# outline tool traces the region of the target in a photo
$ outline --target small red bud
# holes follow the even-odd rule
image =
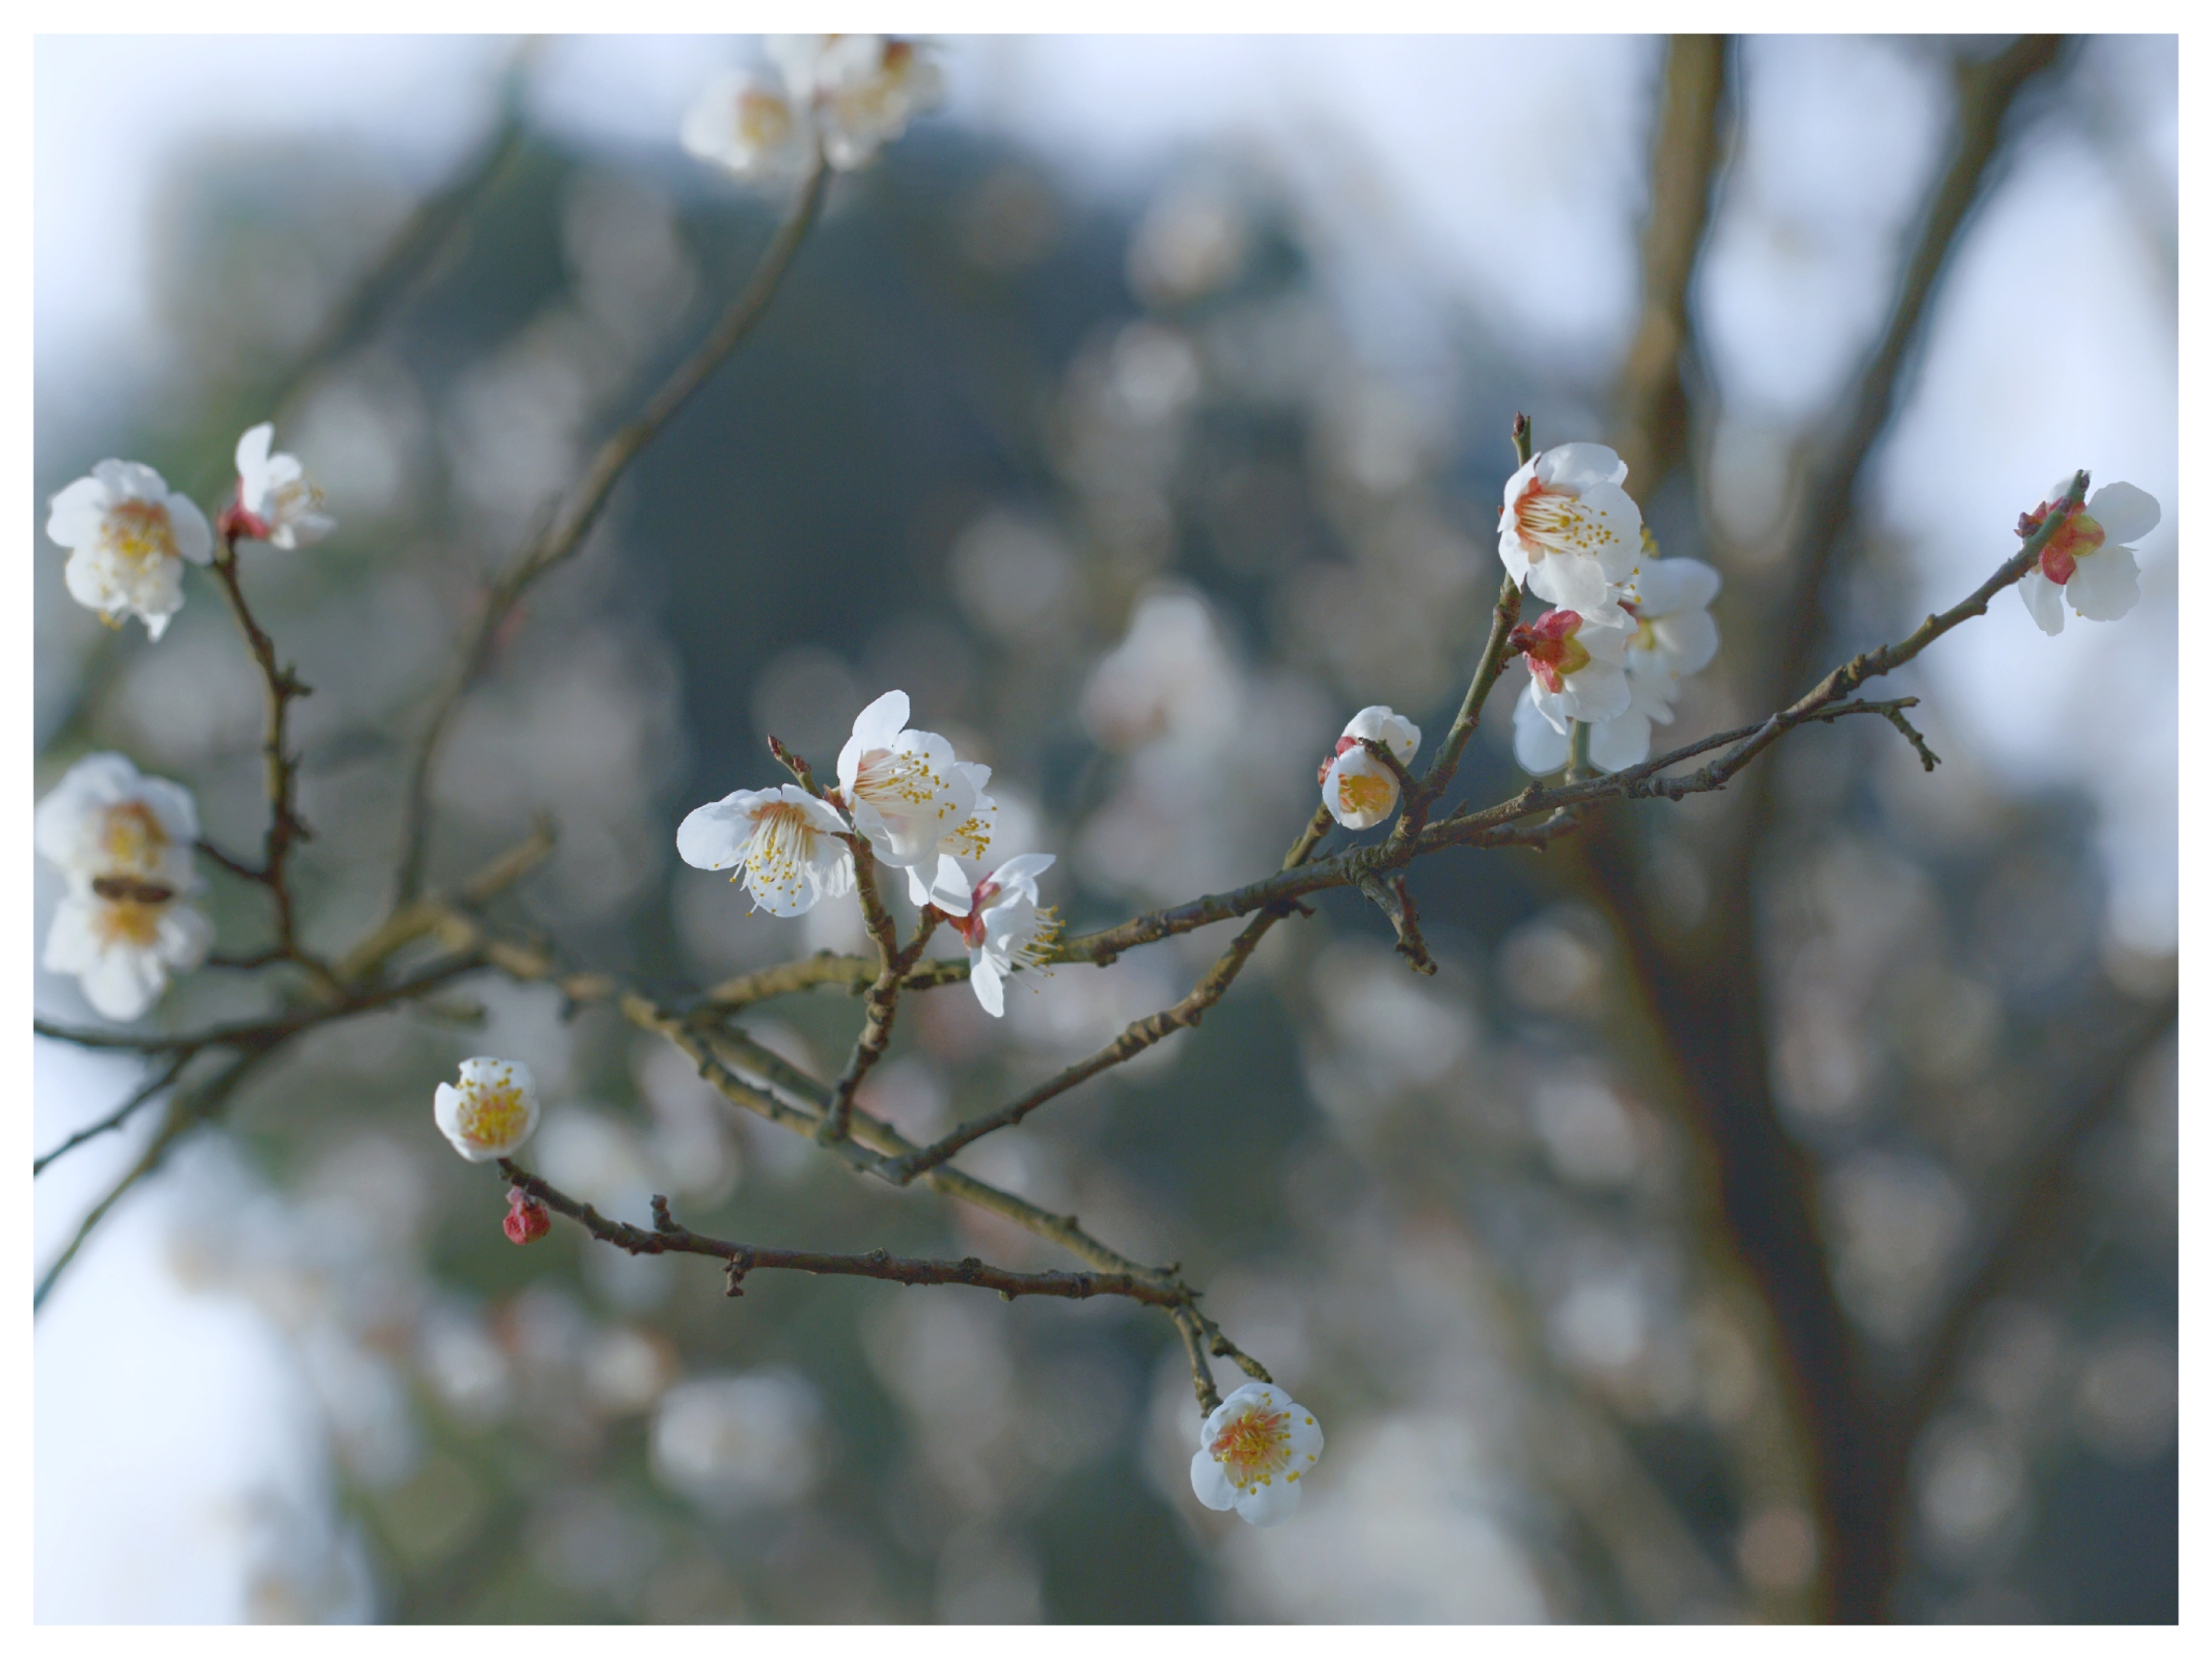
[[[527,1244],[545,1236],[551,1229],[550,1214],[542,1203],[517,1187],[510,1192],[510,1211],[503,1223],[503,1229],[510,1240],[518,1245]]]

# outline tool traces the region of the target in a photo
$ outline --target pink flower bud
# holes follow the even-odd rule
[[[518,1245],[529,1244],[545,1236],[551,1229],[550,1214],[543,1204],[520,1188],[514,1188],[510,1192],[510,1211],[503,1223],[503,1229],[510,1240]]]

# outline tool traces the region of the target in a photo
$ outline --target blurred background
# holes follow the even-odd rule
[[[766,323],[633,469],[582,558],[544,584],[456,725],[439,778],[432,878],[452,880],[553,814],[559,849],[500,909],[584,960],[668,990],[862,936],[841,908],[779,923],[672,856],[673,825],[695,803],[776,780],[765,732],[827,763],[858,707],[889,686],[996,776],[1003,849],[1059,853],[1046,893],[1079,929],[1270,870],[1311,808],[1313,767],[1354,708],[1386,701],[1441,735],[1487,629],[1509,424],[1617,443],[1664,549],[1722,569],[1722,656],[1684,699],[1677,740],[1747,719],[1969,591],[2014,549],[2013,519],[2076,466],[2160,499],[2134,613],[2045,639],[2011,594],[1882,689],[1918,694],[1936,773],[1877,723],[1800,732],[1726,796],[1615,812],[1571,847],[1433,857],[1413,877],[1441,974],[1411,976],[1357,898],[1277,930],[1207,1024],[971,1150],[962,1163],[1206,1286],[1210,1311],[1325,1424],[1329,1451],[1294,1523],[1263,1533],[1194,1503],[1191,1382],[1168,1322],[1146,1310],[757,1275],[733,1304],[706,1263],[621,1257],[566,1226],[525,1252],[501,1237],[502,1184],[434,1135],[430,1090],[468,1053],[525,1058],[548,1101],[532,1159],[553,1182],[632,1221],[663,1191],[695,1228],[788,1245],[1066,1261],[999,1223],[850,1177],[792,1137],[730,1116],[681,1056],[599,1010],[483,976],[430,1007],[362,1018],[300,1043],[111,1215],[37,1323],[35,1609],[40,1620],[2172,1620],[2177,1617],[2175,956],[2176,52],[2146,36],[2028,52],[2005,40],[944,40],[948,102],[864,172],[839,178]],[[260,688],[213,588],[198,578],[158,649],[69,601],[43,502],[106,454],[143,458],[212,509],[239,430],[268,416],[325,485],[341,530],[309,553],[247,552],[254,602],[303,675],[306,937],[337,952],[377,921],[391,887],[400,765],[486,577],[742,284],[786,204],[679,152],[681,110],[746,40],[40,40],[35,47],[37,790],[100,748],[192,786],[216,842],[258,838]],[[1225,940],[1216,931],[1017,988],[995,1024],[959,988],[915,998],[862,1102],[917,1135],[992,1103],[1176,998]],[[39,1042],[33,1140],[42,1151],[130,1091],[135,1062]],[[151,1130],[151,1114],[39,1178],[35,1265],[42,1269]],[[842,996],[759,1006],[746,1029],[794,1062],[833,1073],[859,1018]],[[149,1019],[176,1030],[273,1005],[283,976],[194,975]],[[391,292],[360,286],[420,205],[460,183],[466,220]],[[1478,803],[1509,793],[1513,672],[1499,686],[1459,787]],[[259,896],[211,875],[225,944],[259,941]],[[38,975],[40,1012],[89,1021],[73,981]],[[37,870],[38,948],[60,887]]]

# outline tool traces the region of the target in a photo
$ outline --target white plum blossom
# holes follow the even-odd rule
[[[677,828],[676,846],[685,862],[700,869],[721,870],[739,866],[748,892],[758,907],[785,918],[803,913],[824,898],[835,898],[853,890],[855,872],[849,846],[839,837],[851,829],[833,808],[793,783],[765,790],[741,790],[691,811]]]
[[[204,913],[184,900],[200,885],[193,864],[198,820],[191,794],[171,781],[143,776],[121,755],[104,752],[81,759],[35,811],[36,848],[63,870],[69,887],[53,917],[41,961],[48,970],[76,976],[89,1002],[106,1018],[121,1021],[137,1018],[163,994],[172,973],[190,972],[204,960],[214,933]]]
[[[811,109],[826,158],[831,167],[848,171],[868,163],[884,143],[902,136],[911,118],[934,106],[942,96],[942,78],[937,66],[908,40],[866,34],[768,37],[767,50],[782,72],[794,104]]]
[[[1640,512],[1621,487],[1628,469],[1613,449],[1597,443],[1573,442],[1539,452],[1513,474],[1505,486],[1499,524],[1499,556],[1512,577],[1538,596],[1599,622],[1619,620],[1616,589],[1633,579],[1642,551]]]
[[[755,178],[797,172],[819,144],[828,165],[842,172],[866,165],[885,142],[899,138],[912,118],[934,105],[942,95],[939,69],[908,40],[866,34],[769,37],[765,44],[783,79],[782,92],[743,74],[725,73],[710,83],[686,113],[680,134],[684,149],[741,177]]]
[[[2117,620],[2131,610],[2139,599],[2138,565],[2131,546],[2157,526],[2162,513],[2154,497],[2132,484],[2117,482],[2104,486],[2072,511],[2043,546],[2038,562],[2021,580],[2017,588],[2030,614],[2042,631],[2055,636],[2063,630],[2066,603],[2088,620]],[[2022,516],[2022,535],[2034,532],[2069,492],[2072,476],[2055,484],[2035,513]]]
[[[1040,966],[1059,935],[1059,921],[1054,909],[1040,907],[1037,879],[1056,862],[1054,855],[1025,853],[1006,860],[976,886],[968,912],[954,921],[969,949],[970,983],[982,1007],[995,1018],[1003,1016],[1003,980],[1018,968]]]
[[[750,76],[727,71],[709,84],[687,110],[680,127],[680,142],[687,152],[746,179],[796,173],[804,166],[811,144],[811,122],[782,95]]]
[[[867,838],[880,861],[897,866],[935,870],[941,842],[968,824],[976,813],[979,789],[974,769],[962,769],[948,741],[937,734],[906,728],[910,705],[905,691],[893,690],[876,699],[856,717],[851,736],[838,753],[836,800],[852,818],[852,828]]]
[[[440,1081],[434,1093],[434,1116],[437,1127],[463,1158],[477,1163],[510,1156],[527,1141],[539,1122],[539,1103],[531,1072],[523,1063],[477,1056],[460,1063],[458,1086]]]
[[[336,520],[320,511],[323,495],[296,456],[282,452],[271,453],[275,427],[264,422],[248,430],[238,440],[234,455],[238,478],[235,510],[227,517],[226,528],[288,551],[314,544],[336,528]]]
[[[974,791],[974,805],[968,818],[947,832],[935,860],[934,873],[925,879],[926,862],[906,867],[909,898],[916,908],[932,905],[945,915],[956,917],[969,913],[972,884],[960,861],[980,863],[988,854],[996,826],[997,802],[987,792],[992,769],[981,763],[955,760],[952,767]]]
[[[1653,724],[1671,724],[1682,681],[1710,663],[1718,648],[1718,633],[1707,608],[1720,588],[1720,574],[1698,560],[1647,560],[1635,583],[1636,597],[1620,601],[1629,623],[1623,664],[1630,702],[1620,714],[1590,722],[1589,759],[1602,770],[1619,771],[1649,758]],[[1569,758],[1569,736],[1537,707],[1539,681],[1532,663],[1532,676],[1515,708],[1515,754],[1526,770],[1540,776],[1561,769]]]
[[[206,518],[186,495],[170,491],[159,472],[140,463],[110,458],[97,463],[91,474],[72,483],[53,498],[45,530],[50,539],[71,551],[64,575],[70,595],[114,626],[126,614],[140,617],[150,638],[158,640],[183,601],[182,575],[184,562],[207,564],[213,555],[213,536]]]
[[[1568,733],[1572,721],[1595,725],[1626,712],[1632,697],[1624,665],[1629,637],[1628,628],[1596,624],[1569,608],[1551,610],[1536,623],[1516,625],[1508,644],[1523,656],[1531,672],[1531,700],[1541,716],[1561,734]]]
[[[1354,716],[1341,733],[1333,757],[1323,763],[1319,774],[1323,804],[1339,824],[1351,830],[1365,830],[1385,821],[1399,804],[1400,786],[1392,770],[1364,747],[1363,739],[1382,743],[1402,765],[1409,763],[1420,747],[1419,726],[1384,705],[1371,705]]]
[[[1192,1459],[1191,1475],[1195,1495],[1211,1510],[1234,1509],[1249,1524],[1268,1528],[1289,1519],[1301,1497],[1298,1482],[1314,1466],[1324,1447],[1324,1437],[1311,1413],[1275,1385],[1253,1382],[1239,1387],[1207,1416],[1201,1431],[1201,1447]]]

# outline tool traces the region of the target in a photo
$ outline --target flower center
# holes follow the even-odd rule
[[[115,554],[135,564],[179,556],[170,517],[165,505],[131,499],[109,508],[104,520],[104,540]]]
[[[2078,560],[2099,549],[2106,538],[2103,526],[2078,507],[2052,533],[2039,556],[2040,568],[2050,581],[2062,587],[2071,580]]]
[[[1515,527],[1533,563],[1546,554],[1597,556],[1603,548],[1620,539],[1602,518],[1571,493],[1550,489],[1533,478],[1517,499],[1513,509]]]
[[[104,947],[124,946],[136,949],[149,949],[157,942],[163,906],[159,903],[142,903],[135,897],[107,900],[96,912],[95,929]]]
[[[742,872],[754,894],[764,896],[770,888],[793,894],[800,886],[804,867],[813,861],[821,834],[800,808],[787,801],[777,801],[760,808],[754,816],[754,828],[747,846]]]
[[[103,812],[98,843],[104,866],[112,872],[144,876],[158,872],[171,839],[150,807],[140,801],[128,801],[108,807]]]
[[[1339,804],[1348,815],[1386,811],[1393,780],[1384,775],[1369,772],[1339,771],[1338,776]]]
[[[1591,653],[1574,637],[1583,622],[1578,612],[1555,608],[1535,624],[1519,624],[1509,636],[1508,645],[1526,658],[1531,672],[1551,694],[1562,691],[1564,677],[1580,671],[1591,662]]]
[[[781,97],[756,89],[749,89],[740,96],[736,125],[740,134],[750,146],[762,151],[779,149],[791,134],[792,122],[789,108]]]
[[[909,810],[929,805],[946,787],[945,779],[933,770],[924,755],[918,752],[882,750],[870,751],[859,760],[853,794],[887,815],[905,809]]]
[[[1225,1467],[1232,1483],[1240,1487],[1268,1480],[1273,1474],[1287,1468],[1290,1462],[1289,1413],[1255,1406],[1225,1424],[1207,1450]]]
[[[462,1085],[462,1100],[456,1116],[461,1136],[478,1146],[503,1146],[517,1140],[527,1125],[528,1109],[519,1086],[510,1077],[491,1083],[473,1082]]]

